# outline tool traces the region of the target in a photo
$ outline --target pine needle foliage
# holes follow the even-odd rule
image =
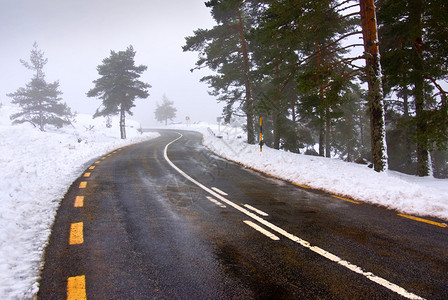
[[[71,119],[73,115],[70,108],[63,102],[61,97],[62,93],[59,89],[59,82],[47,83],[43,69],[48,60],[47,58],[44,58],[44,52],[39,49],[37,43],[34,43],[30,56],[30,61],[21,60],[21,63],[28,69],[34,72],[32,79],[23,87],[19,88],[16,92],[7,94],[7,96],[12,98],[12,103],[20,106],[20,111],[10,116],[14,124],[30,123],[37,128],[42,131],[49,125],[59,128],[65,125],[71,124]]]
[[[148,89],[152,86],[139,80],[143,72],[147,70],[147,66],[143,65],[135,65],[134,57],[136,53],[131,45],[124,51],[111,51],[109,57],[105,58],[97,68],[98,73],[101,77],[93,81],[95,86],[87,92],[87,97],[95,97],[103,101],[95,113],[93,117],[120,115],[120,131],[122,140],[126,138],[125,121],[125,117],[126,113],[132,115],[131,109],[135,106],[134,101],[138,98],[144,99],[149,96]]]

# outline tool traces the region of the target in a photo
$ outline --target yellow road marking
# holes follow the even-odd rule
[[[74,207],[83,207],[84,200],[84,196],[76,196],[75,200]]]
[[[101,160],[107,159],[106,158],[106,157],[102,157]]]
[[[71,226],[70,231],[69,244],[71,245],[82,244],[84,240],[83,239],[83,222],[78,222],[80,223],[72,223]]]
[[[86,177],[90,177],[91,173],[90,172],[86,172],[83,176]]]
[[[336,198],[349,202],[356,204],[361,204],[361,202],[350,199],[343,197],[342,197],[335,195],[330,195],[335,198]]]
[[[293,182],[292,184],[306,189],[310,189],[310,187],[305,185],[301,185]]]
[[[396,214],[399,216],[410,219],[417,221],[426,223],[437,226],[444,228],[448,227],[448,225],[443,223],[440,223],[428,220],[421,218],[408,215],[402,214]]]
[[[70,300],[85,300],[87,299],[86,294],[85,281],[85,277],[83,274],[82,276],[70,277],[68,278],[67,285],[67,299]]]
[[[101,163],[101,161],[96,161],[95,164],[97,164]]]
[[[75,200],[74,207],[83,207],[84,201],[84,196],[76,196]]]
[[[91,170],[95,169],[95,166],[91,166],[90,165],[89,170]]]
[[[87,182],[86,181],[82,181],[79,186],[80,189],[86,188],[87,184]]]
[[[113,154],[108,154],[107,157],[109,157]]]

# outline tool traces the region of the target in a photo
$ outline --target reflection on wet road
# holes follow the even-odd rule
[[[398,217],[395,213],[378,207],[355,203],[263,176],[217,157],[201,145],[201,135],[193,132],[162,131],[158,139],[127,147],[93,163],[88,173],[73,184],[61,204],[46,253],[39,297],[61,299],[73,295],[96,299],[397,299],[448,299],[448,236],[447,229]],[[77,244],[69,244],[71,233],[78,236]]]

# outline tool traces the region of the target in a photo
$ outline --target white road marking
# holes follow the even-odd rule
[[[220,206],[221,208],[225,208],[227,207],[220,202],[211,197],[207,196],[206,197],[207,199],[218,206]]]
[[[244,205],[244,206],[249,209],[253,211],[262,216],[265,216],[266,217],[270,215],[262,211],[247,204]]]
[[[224,196],[228,196],[228,194],[221,190],[215,187],[211,187],[211,189],[220,194]]]
[[[263,219],[257,215],[229,200],[225,198],[216,192],[197,181],[188,175],[174,164],[168,157],[167,150],[169,146],[183,137],[183,134],[178,133],[180,136],[166,145],[164,151],[164,157],[169,164],[179,173],[187,179],[211,195],[265,226],[289,239],[334,262],[354,272],[359,274],[376,283],[400,295],[409,299],[425,299],[408,291],[403,288],[371,273],[365,271],[361,268],[330,253],[316,246],[312,246],[309,242],[298,237],[271,223]]]
[[[280,240],[280,238],[268,231],[264,229],[258,225],[248,220],[243,221],[243,222],[251,227],[256,230],[265,235],[273,240]]]

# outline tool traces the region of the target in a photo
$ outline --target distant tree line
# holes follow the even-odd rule
[[[209,68],[216,73],[202,78],[211,88],[210,93],[225,103],[224,114],[226,122],[236,116],[245,116],[248,143],[256,143],[256,125],[258,117],[264,117],[265,144],[274,148],[297,152],[304,148],[307,153],[330,157],[339,157],[348,161],[367,159],[378,172],[388,168],[422,176],[430,175],[432,160],[434,174],[440,177],[448,175],[447,156],[448,127],[446,82],[448,77],[448,3],[444,0],[378,0],[288,0],[210,0],[205,3],[217,24],[212,29],[199,29],[187,38],[183,50],[200,52],[194,69]],[[362,49],[357,56],[351,49]],[[313,150],[317,143],[318,151]]]

